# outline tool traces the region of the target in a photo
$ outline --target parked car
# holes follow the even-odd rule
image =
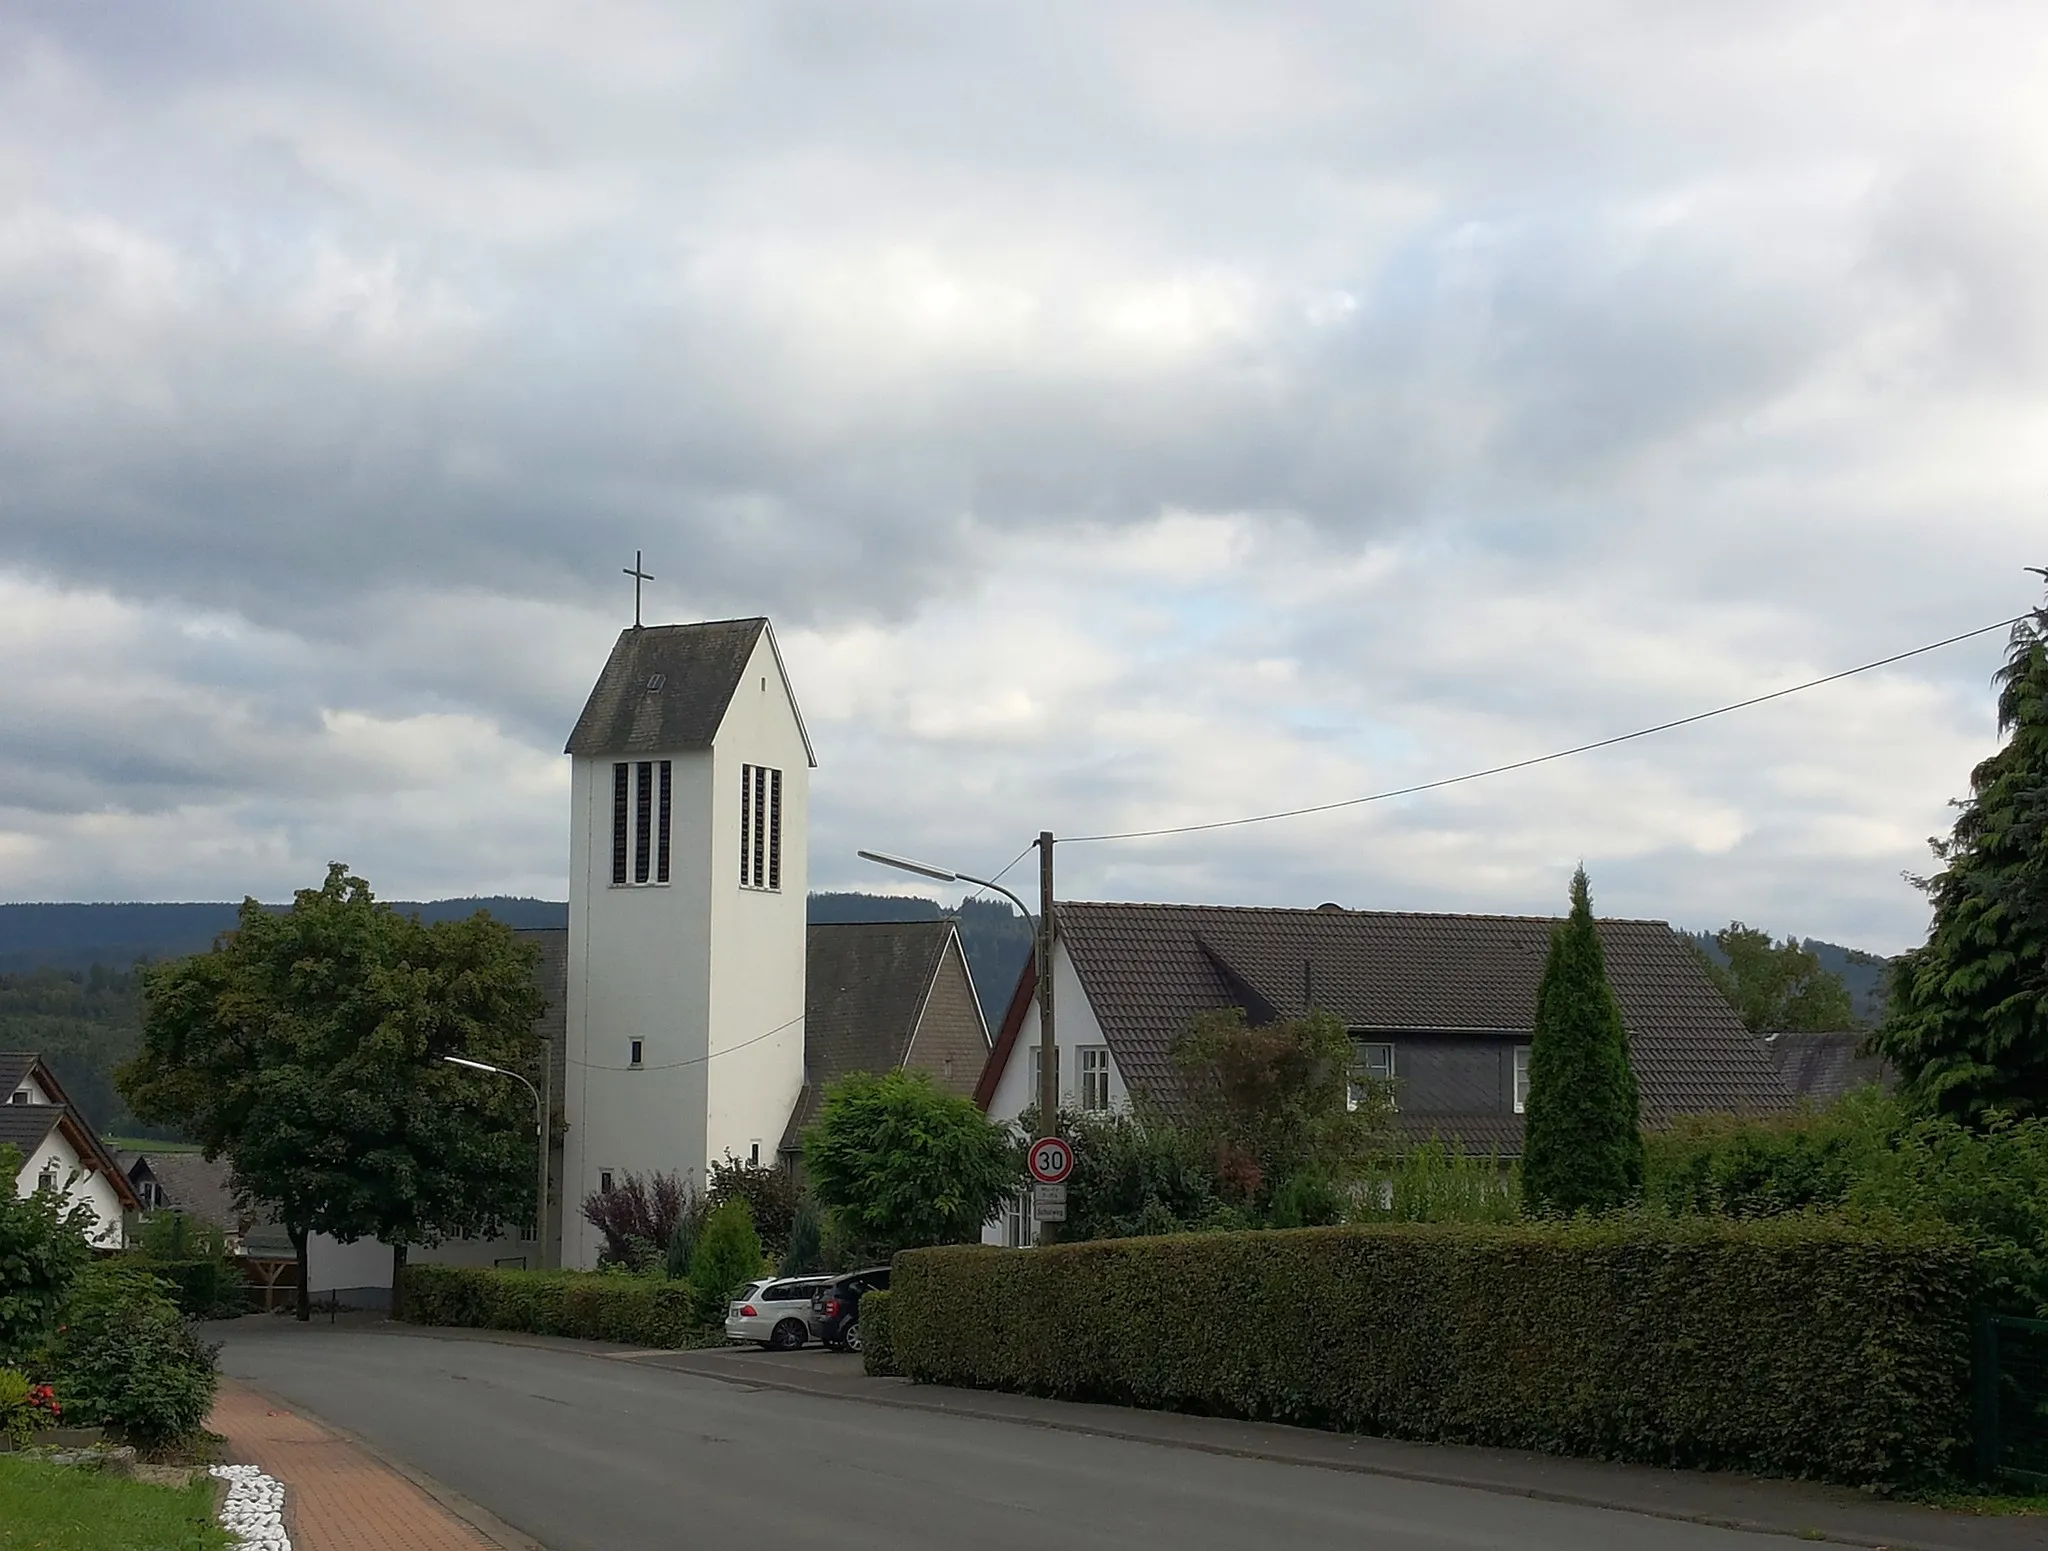
[[[890,1283],[890,1267],[882,1266],[844,1275],[815,1290],[812,1296],[812,1329],[825,1346],[857,1352],[862,1350],[859,1323],[859,1306],[862,1296],[869,1290],[886,1290]]]
[[[728,1341],[754,1343],[768,1349],[797,1350],[812,1337],[811,1322],[814,1292],[832,1280],[826,1276],[757,1280],[746,1284],[730,1305],[724,1331]]]

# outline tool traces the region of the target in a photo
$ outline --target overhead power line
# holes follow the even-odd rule
[[[1481,780],[1637,740],[1807,691],[1950,646],[1998,630],[2008,628],[2033,616],[2022,614],[1799,684],[1628,732],[1540,755],[1461,774],[1348,799],[1228,819],[1123,832],[1061,837],[1060,844],[1100,843],[1196,833],[1250,825],[1350,808]]]

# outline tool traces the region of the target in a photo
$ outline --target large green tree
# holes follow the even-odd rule
[[[1857,1026],[1853,997],[1842,977],[1822,966],[1820,959],[1792,936],[1777,944],[1767,933],[1735,920],[1712,937],[1721,955],[1700,954],[1710,977],[1750,1032],[1843,1030]]]
[[[394,1301],[407,1248],[460,1232],[490,1233],[532,1211],[536,1169],[530,1097],[518,1083],[446,1064],[443,1056],[460,1055],[516,1070],[537,1071],[541,1055],[532,1022],[541,1008],[529,946],[487,915],[428,927],[376,901],[367,883],[335,863],[321,889],[300,891],[285,912],[245,901],[236,928],[208,953],[156,967],[146,973],[142,1048],[119,1074],[121,1090],[139,1117],[180,1127],[212,1157],[226,1157],[245,1196],[274,1210],[299,1258],[299,1315],[308,1317],[306,1243],[316,1230],[346,1241],[374,1236],[393,1246]]]
[[[1928,943],[1893,962],[1889,1014],[1872,1042],[1901,1074],[1901,1092],[1916,1108],[1978,1124],[2000,1111],[2022,1117],[2048,1115],[2048,608],[2039,608],[2014,627],[2005,663],[1995,677],[2001,748],[1977,766],[1948,840],[1930,842],[1942,868],[1919,882],[1932,901],[1933,919]]]
[[[1623,1205],[1640,1192],[1644,1170],[1638,1091],[1620,1008],[1606,976],[1604,955],[1591,908],[1587,876],[1581,867],[1573,877],[1571,915],[1555,931],[1539,989],[1530,1057],[1522,1181],[1525,1200],[1534,1210],[1551,1212],[1600,1211]]]
[[[820,1117],[804,1133],[804,1168],[816,1199],[832,1213],[845,1237],[876,1256],[911,1247],[973,1241],[998,1207],[1021,1183],[1022,1161],[1008,1129],[991,1122],[971,1099],[941,1092],[926,1073],[896,1070],[883,1075],[853,1074],[829,1088]]]

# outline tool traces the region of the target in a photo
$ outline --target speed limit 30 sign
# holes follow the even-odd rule
[[[1074,1159],[1071,1145],[1059,1137],[1044,1137],[1032,1142],[1029,1157],[1029,1167],[1033,1179],[1044,1184],[1058,1184],[1064,1182],[1072,1172]]]

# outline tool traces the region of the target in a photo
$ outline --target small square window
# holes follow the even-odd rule
[[[16,1091],[10,1095],[9,1103],[13,1105],[28,1105],[31,1101],[29,1092],[25,1088]]]
[[[1354,1041],[1353,1050],[1352,1080],[1347,1095],[1347,1108],[1355,1112],[1366,1098],[1371,1084],[1390,1085],[1395,1076],[1394,1046],[1390,1043]]]
[[[1513,1113],[1525,1114],[1529,1093],[1529,1077],[1530,1045],[1515,1046],[1513,1053],[1513,1078],[1512,1103]]]
[[[634,1067],[639,1067],[643,1064],[644,1050],[644,1040],[635,1038],[629,1041],[629,1064]]]

